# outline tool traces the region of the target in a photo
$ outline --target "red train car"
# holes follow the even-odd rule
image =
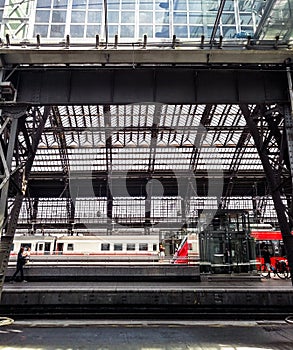
[[[255,238],[256,246],[256,258],[259,264],[263,264],[264,263],[262,255],[263,247],[267,246],[269,251],[271,255],[271,261],[273,266],[275,266],[277,261],[282,260],[286,260],[286,253],[284,245],[282,238],[282,235],[280,231],[268,230],[257,230],[255,231],[251,231],[251,237]]]

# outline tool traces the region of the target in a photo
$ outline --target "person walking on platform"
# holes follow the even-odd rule
[[[19,272],[20,272],[21,283],[22,282],[26,282],[24,279],[23,265],[24,266],[26,262],[26,257],[24,251],[24,247],[21,247],[18,253],[17,257],[17,261],[16,270],[11,279],[12,282],[16,280],[16,277]]]
[[[269,251],[267,246],[265,246],[263,250],[263,253],[262,254],[264,259],[264,263],[266,266],[268,271],[268,275],[267,278],[270,278],[270,272],[273,271],[274,273],[274,270],[271,264],[271,255]]]

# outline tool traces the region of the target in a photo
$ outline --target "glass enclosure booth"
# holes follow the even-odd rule
[[[249,236],[249,220],[248,213],[243,211],[230,211],[218,211],[210,223],[200,230],[199,235],[200,264],[201,272],[204,273],[236,273],[256,271],[256,259],[254,239]]]

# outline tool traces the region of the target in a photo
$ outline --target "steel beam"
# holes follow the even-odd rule
[[[200,69],[187,67],[165,68],[154,67],[142,68],[122,68],[118,69],[110,68],[98,68],[92,69],[79,67],[80,69],[69,68],[41,69],[29,69],[22,71],[16,70],[10,78],[17,91],[17,104],[46,105],[50,104],[61,105],[74,104],[78,105],[95,104],[119,104],[151,102],[174,104],[237,104],[242,103],[257,104],[288,103],[286,67],[282,67],[278,70],[225,69],[226,70],[209,67]]]
[[[21,165],[16,170],[15,174],[17,183],[15,183],[18,189],[10,212],[8,218],[6,227],[5,228],[5,232],[2,231],[0,246],[0,300],[8,263],[15,232],[17,225],[18,218],[26,191],[27,184],[29,176],[33,163],[40,138],[46,121],[50,111],[50,107],[45,107],[43,114],[39,115],[33,111],[35,129],[28,139],[24,136],[21,141],[20,135],[22,127],[18,128],[18,133],[15,145],[13,151],[16,151],[14,155],[16,157],[15,161],[17,165]],[[22,143],[23,152],[21,155],[19,144]],[[9,109],[7,106],[5,113],[9,114]],[[13,114],[13,107],[12,112]]]
[[[288,218],[286,214],[286,208],[283,202],[281,197],[281,193],[282,189],[280,183],[276,180],[281,177],[277,169],[274,168],[274,164],[272,164],[268,153],[268,149],[263,147],[263,145],[266,141],[264,137],[261,133],[261,128],[259,129],[256,123],[255,119],[255,114],[249,110],[248,106],[244,105],[239,105],[245,118],[248,127],[253,138],[261,160],[263,167],[265,173],[267,178],[268,184],[277,215],[279,225],[282,235],[283,240],[287,254],[289,265],[292,272],[293,270],[293,236],[291,233],[291,229],[290,224]],[[293,278],[292,281],[293,284]]]

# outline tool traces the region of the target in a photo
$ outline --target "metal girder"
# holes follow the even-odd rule
[[[283,189],[282,184],[277,181],[282,178],[281,170],[275,167],[274,161],[272,164],[268,149],[263,147],[266,142],[267,135],[262,135],[261,123],[258,126],[256,120],[263,117],[260,112],[264,112],[260,106],[259,111],[250,111],[247,105],[239,105],[246,120],[247,125],[253,138],[261,160],[267,179],[268,184],[275,208],[283,240],[287,254],[289,265],[293,272],[293,236],[291,233],[291,227],[286,212],[286,208],[282,200],[281,196]]]
[[[264,45],[256,45],[248,47],[242,42],[239,46],[239,41],[230,44],[225,42],[222,48],[211,48],[209,43],[206,45],[202,45],[200,39],[188,43],[177,44],[175,49],[172,48],[172,42],[159,46],[154,46],[150,45],[143,49],[141,44],[131,44],[127,45],[122,48],[106,47],[102,47],[98,48],[93,45],[77,45],[64,49],[64,45],[55,46],[51,45],[42,45],[36,49],[36,45],[12,45],[8,47],[4,45],[0,47],[0,66],[30,65],[39,66],[45,65],[46,69],[53,65],[128,65],[137,69],[141,65],[185,65],[228,65],[253,65],[258,66],[267,64],[272,65],[282,64],[288,57],[292,57],[292,50],[286,45],[275,50],[274,41]]]
[[[69,159],[68,154],[68,150],[66,142],[66,138],[60,114],[58,109],[55,105],[52,109],[51,121],[53,128],[53,133],[56,140],[59,146],[58,151],[59,149],[60,158],[62,166],[63,174],[62,178],[64,183],[64,193],[66,194],[67,202],[66,202],[68,222],[68,229],[70,233],[72,229],[72,224],[74,221],[74,217],[75,207],[72,199],[70,193],[69,183],[70,171]]]
[[[113,139],[112,134],[109,128],[111,128],[111,115],[110,106],[106,104],[103,108],[104,119],[104,123],[106,127],[105,129],[106,149],[106,158],[107,180],[106,188],[107,206],[107,230],[108,234],[111,234],[112,230],[111,229],[112,220],[113,216],[113,197],[112,174],[112,147]]]
[[[29,69],[22,71],[16,70],[10,78],[17,89],[17,103],[24,103],[36,105],[58,104],[62,105],[71,104],[123,104],[153,102],[175,104],[195,103],[208,104],[232,104],[247,103],[251,104],[274,103],[288,103],[286,68],[281,66],[278,70],[225,69],[227,70],[208,67],[199,69],[187,67],[183,68],[138,68],[134,69],[126,68],[117,69],[103,68],[88,69],[84,67],[80,69],[64,69],[60,68],[48,69]]]
[[[14,235],[17,225],[18,218],[23,200],[26,192],[28,179],[41,135],[51,107],[45,107],[43,113],[38,110],[34,109],[31,112],[31,121],[34,126],[33,131],[30,135],[26,132],[25,125],[25,119],[29,116],[27,115],[21,116],[18,122],[18,130],[15,134],[15,144],[13,148],[16,168],[15,170],[13,183],[16,190],[16,192],[10,212],[7,212],[6,217],[6,221],[2,223],[1,231],[0,252],[0,298],[1,295],[12,244],[13,244]],[[2,114],[9,116],[14,113],[16,120],[18,116],[13,107],[10,110],[8,106]],[[13,141],[11,138],[11,146]]]

